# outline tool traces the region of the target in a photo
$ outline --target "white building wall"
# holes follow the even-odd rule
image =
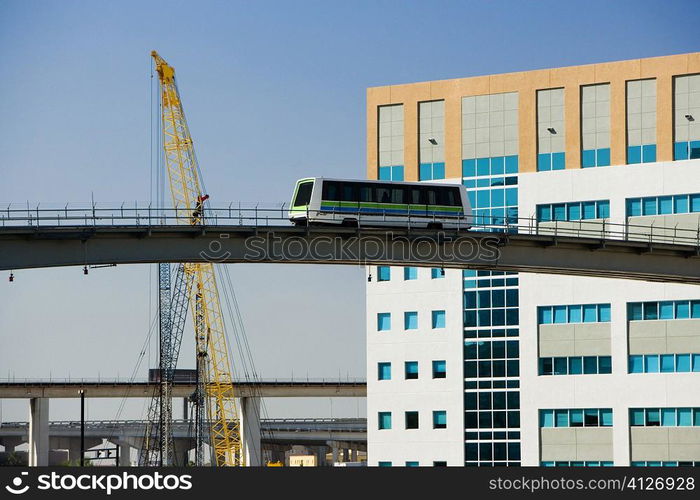
[[[540,461],[538,410],[556,408],[613,408],[613,444],[615,465],[630,465],[628,413],[629,407],[677,407],[700,406],[700,373],[627,374],[627,302],[652,301],[700,298],[700,288],[692,285],[665,284],[607,279],[520,273],[520,344],[522,465],[538,465]],[[700,160],[682,161],[521,174],[519,178],[519,212],[521,217],[533,217],[537,204],[606,199],[610,200],[610,223],[625,223],[625,199],[631,197],[694,193],[700,192]],[[587,303],[611,303],[612,375],[538,376],[537,307],[542,305],[580,304]],[[662,226],[663,216],[645,218]]]
[[[392,462],[392,466],[402,466],[408,461],[418,461],[420,466],[432,466],[434,461],[445,461],[452,466],[464,466],[464,444],[462,274],[459,270],[446,270],[443,278],[431,279],[431,268],[417,268],[418,279],[405,281],[402,267],[391,267],[391,281],[377,282],[377,266],[369,266],[373,281],[367,283],[367,365],[368,463],[374,467],[381,461]],[[419,411],[420,427],[416,430],[405,430],[404,425],[404,411]],[[419,361],[419,378],[415,380],[404,380],[404,361]],[[433,429],[432,410],[447,410],[447,429]],[[431,329],[431,314],[432,310],[446,310],[445,329]],[[432,379],[432,360],[446,360],[447,374],[445,379]],[[418,329],[404,331],[404,311],[418,311]],[[377,332],[377,313],[391,312],[391,331]],[[392,362],[392,380],[378,381],[377,368],[379,362]],[[378,412],[392,411],[392,430],[378,430]]]

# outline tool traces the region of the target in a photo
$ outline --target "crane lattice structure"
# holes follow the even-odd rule
[[[177,360],[186,310],[181,307],[188,302],[193,312],[197,367],[197,389],[192,397],[195,409],[196,465],[204,465],[203,446],[208,422],[209,442],[213,451],[213,464],[217,466],[243,466],[240,425],[233,386],[231,365],[217,283],[212,263],[185,263],[178,267],[172,296],[170,296],[170,266],[162,263],[159,268],[160,354],[161,384],[157,402],[152,402],[149,412],[149,419],[152,423],[147,432],[143,461],[145,466],[159,460],[163,464],[172,464],[172,399],[171,395],[172,377]],[[204,224],[206,195],[202,189],[198,164],[175,78],[175,70],[154,50],[152,54],[160,84],[162,141],[172,200],[178,223],[196,226]]]

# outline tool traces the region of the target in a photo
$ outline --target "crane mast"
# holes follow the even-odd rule
[[[231,364],[216,279],[212,263],[185,263],[184,272],[192,281],[189,299],[193,314],[197,355],[198,375],[198,389],[194,397],[195,404],[204,402],[209,423],[210,443],[213,450],[215,465],[220,466],[244,466],[241,450],[241,435],[232,377]],[[204,204],[208,197],[202,190],[196,156],[175,79],[175,70],[153,50],[152,55],[159,78],[160,86],[162,139],[165,162],[176,219],[179,224],[202,225],[204,221]],[[200,406],[197,424],[201,435],[204,413]],[[198,443],[198,463],[201,459],[201,449]]]

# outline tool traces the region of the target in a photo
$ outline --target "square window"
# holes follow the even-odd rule
[[[677,195],[673,197],[674,203],[674,213],[680,214],[689,212],[689,197],[686,195]]]
[[[378,331],[387,331],[391,329],[391,313],[377,313],[377,327]]]
[[[598,374],[612,374],[612,362],[610,356],[602,356],[598,358]]]
[[[538,318],[539,324],[550,324],[553,322],[552,315],[552,308],[545,306],[543,307],[538,307]]]
[[[655,408],[645,409],[645,426],[660,426],[661,421],[660,418],[660,412],[658,408],[654,409]]]
[[[404,312],[404,330],[414,330],[418,328],[418,313],[415,311]]]
[[[627,207],[627,217],[636,216],[641,216],[642,212],[641,199],[637,198],[627,199],[626,203]]]
[[[547,153],[538,154],[537,163],[537,171],[548,171],[552,170],[551,159],[551,154]]]
[[[505,174],[518,174],[518,155],[514,155],[505,157]]]
[[[597,150],[597,166],[610,166],[610,148],[602,148]]]
[[[673,196],[660,196],[659,199],[659,206],[658,213],[661,215],[673,214]]]
[[[599,411],[596,409],[585,409],[584,412],[584,423],[586,427],[596,427],[600,425],[599,415]]]
[[[566,219],[566,205],[564,204],[555,204],[552,206],[553,212],[553,219],[556,221],[565,221]]]
[[[656,160],[656,144],[651,144],[642,146],[642,160],[644,163],[655,162]]]
[[[572,221],[577,221],[581,219],[581,207],[580,203],[571,203],[567,205],[567,220]]]
[[[567,322],[567,306],[553,306],[554,314],[554,324],[562,324]]]
[[[669,301],[659,302],[659,319],[666,320],[673,319],[674,315],[674,303]]]
[[[476,161],[477,172],[477,176],[488,176],[490,173],[490,158],[478,158]]]
[[[556,427],[569,427],[569,414],[568,410],[555,410],[555,419]]]
[[[610,206],[609,201],[605,200],[596,202],[597,218],[605,219],[610,217]]]
[[[628,303],[628,320],[632,321],[639,320],[643,320],[643,310],[642,303]]]
[[[583,357],[570,357],[569,360],[569,373],[573,375],[583,374]]]
[[[647,373],[658,373],[660,370],[659,359],[659,355],[645,355],[644,358],[645,367],[644,371]]]
[[[688,142],[675,142],[674,145],[674,160],[684,160],[688,159],[689,154],[688,147]]]
[[[613,414],[612,409],[601,409],[600,412],[600,416],[601,424],[599,425],[606,427],[611,427],[613,424]]]
[[[598,320],[598,308],[596,304],[588,304],[583,306],[583,323],[595,322],[599,321]]]
[[[676,415],[676,408],[662,408],[661,411],[661,426],[677,426]]]
[[[573,306],[568,306],[568,323],[582,323],[582,309],[580,305],[575,305]]]
[[[556,153],[552,153],[552,170],[565,170],[565,152],[558,152]]]
[[[654,197],[648,197],[642,199],[642,203],[643,215],[657,215],[658,198]]]
[[[611,322],[611,308],[610,304],[600,304],[598,307],[598,322]]]
[[[462,159],[462,177],[474,177],[476,174],[476,159]]]
[[[378,365],[378,380],[391,380],[391,362],[379,362]]]
[[[630,409],[630,426],[644,426],[645,422],[644,409]]]
[[[382,282],[383,281],[389,281],[390,279],[390,269],[392,269],[388,266],[378,266],[377,271],[378,277],[378,281]]]
[[[392,423],[391,412],[378,412],[378,430],[387,430],[392,428]]]
[[[654,302],[644,302],[643,305],[643,320],[658,320],[658,303]]]
[[[445,310],[438,310],[436,311],[432,311],[432,328],[435,329],[441,328],[445,328]]]
[[[642,150],[641,146],[629,146],[627,149],[627,164],[636,164],[641,163],[642,159]]]
[[[570,427],[583,427],[584,423],[583,410],[577,409],[571,409],[570,412]]]
[[[406,361],[405,364],[405,379],[407,380],[414,379],[418,379],[418,361]]]
[[[388,167],[379,167],[379,180],[391,180],[391,167],[386,166]]]
[[[676,372],[691,372],[691,354],[676,354]]]
[[[416,280],[417,278],[417,268],[413,267],[404,267],[404,280]]]
[[[644,357],[641,355],[629,355],[629,373],[644,373]]]
[[[583,358],[584,368],[584,374],[594,374],[598,373],[597,361],[597,357],[593,356],[587,356]]]
[[[405,429],[419,429],[419,413],[416,411],[405,411]]]
[[[596,219],[596,205],[594,201],[582,202],[583,213],[582,218],[585,219]]]
[[[440,279],[445,277],[445,272],[443,268],[431,268],[431,279]]]
[[[446,411],[442,410],[437,411],[433,411],[433,429],[443,429],[447,428],[447,420]]]
[[[596,150],[583,150],[581,155],[582,159],[582,168],[595,167],[596,165]]]
[[[661,373],[671,373],[675,371],[675,356],[672,354],[665,354],[660,356],[661,360]]]
[[[551,205],[537,205],[537,220],[543,222],[552,221],[552,209]]]
[[[395,181],[403,181],[404,179],[404,167],[402,166],[392,166],[391,169],[392,180]]]
[[[442,378],[446,378],[446,360],[438,360],[436,361],[432,361],[432,365],[433,377],[435,379]]]

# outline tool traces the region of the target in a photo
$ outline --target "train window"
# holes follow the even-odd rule
[[[355,183],[346,182],[342,184],[342,201],[351,202],[357,202],[358,198],[357,197],[357,184]]]
[[[431,187],[425,189],[426,204],[431,205],[437,205],[438,199],[437,200],[437,195],[438,189]]]
[[[461,202],[458,189],[450,187],[448,188],[440,189],[440,205],[449,206],[460,206]]]
[[[391,201],[392,203],[401,204],[405,203],[404,198],[404,190],[403,186],[396,186],[392,188],[392,196]]]
[[[407,201],[408,203],[417,205],[421,204],[425,204],[423,195],[421,197],[421,189],[418,187],[412,187],[408,188],[410,196]]]
[[[300,184],[297,190],[297,194],[293,206],[305,206],[309,204],[311,197],[313,185],[313,180],[308,182],[304,182]]]
[[[373,202],[374,200],[373,193],[374,195],[374,190],[373,186],[369,185],[359,185],[359,202]]]
[[[386,185],[377,185],[375,189],[375,200],[380,203],[391,203],[391,188]]]
[[[334,201],[340,201],[340,187],[338,182],[332,181],[323,181],[323,189],[322,196],[323,200]]]

